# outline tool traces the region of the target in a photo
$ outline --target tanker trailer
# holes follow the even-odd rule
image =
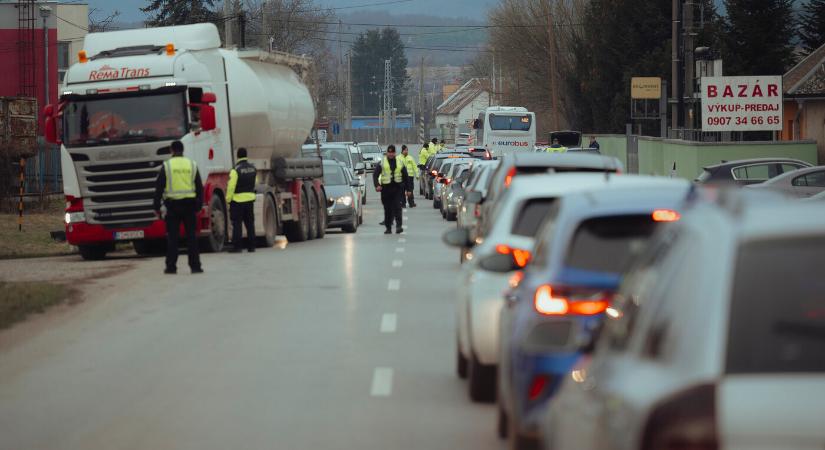
[[[157,171],[170,153],[169,144],[176,139],[184,142],[186,156],[197,162],[204,184],[204,204],[198,215],[198,234],[206,251],[221,251],[230,233],[225,194],[237,147],[246,146],[259,171],[256,204],[256,234],[264,245],[273,245],[277,234],[284,233],[289,239],[299,241],[323,236],[326,219],[321,161],[295,158],[315,119],[311,97],[298,73],[304,73],[309,63],[305,58],[256,50],[222,50],[217,28],[212,23],[88,34],[76,63],[67,71],[58,104],[45,106],[47,140],[60,144],[66,206],[65,217],[67,241],[79,248],[84,259],[101,259],[120,241],[132,241],[138,253],[156,252],[165,238],[165,225],[153,212],[152,199]]]

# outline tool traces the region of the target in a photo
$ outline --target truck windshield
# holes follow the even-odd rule
[[[64,142],[67,147],[111,145],[139,142],[179,139],[187,132],[187,125],[184,92],[169,93],[149,95],[138,95],[74,100],[67,103],[63,110]]]
[[[489,125],[491,130],[527,131],[531,130],[532,123],[532,119],[530,115],[503,115],[489,114]]]

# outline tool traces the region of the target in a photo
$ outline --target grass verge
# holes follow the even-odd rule
[[[72,247],[64,242],[56,242],[51,237],[50,232],[64,230],[63,215],[59,207],[29,213],[24,211],[23,230],[19,231],[17,214],[0,214],[0,259],[6,259],[45,256],[54,256],[65,255],[73,253]]]
[[[61,303],[68,299],[71,293],[71,289],[63,285],[44,282],[0,282],[0,329],[6,328],[15,323],[25,320],[29,315],[44,312],[50,307]]]

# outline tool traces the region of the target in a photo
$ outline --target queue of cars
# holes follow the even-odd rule
[[[425,191],[447,219],[457,219],[456,227],[444,233],[444,242],[460,250],[461,271],[456,290],[456,374],[467,381],[470,400],[498,404],[497,433],[511,449],[825,449],[825,337],[825,282],[820,263],[825,246],[825,207],[813,196],[802,202],[778,193],[783,190],[798,198],[807,198],[825,170],[785,161],[759,161],[708,170],[711,175],[692,183],[687,180],[624,174],[622,164],[614,158],[585,153],[517,153],[492,161],[470,158],[456,151],[433,155],[425,166]],[[715,186],[708,178],[729,172],[734,180],[745,180],[759,163],[767,163],[776,181],[748,189]]]

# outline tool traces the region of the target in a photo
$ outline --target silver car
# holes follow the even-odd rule
[[[467,177],[462,178],[463,174],[469,169],[470,162],[465,163],[455,163],[452,168],[443,181],[445,185],[441,192],[441,216],[449,221],[455,220],[456,208],[456,201],[455,199],[460,192],[464,192],[461,184]]]
[[[770,189],[775,190],[792,197],[804,198],[813,196],[825,191],[825,166],[812,167],[804,168],[784,173],[762,183],[746,186],[750,189]]]
[[[685,214],[679,222],[662,230],[625,278],[622,287],[607,312],[608,320],[591,358],[584,358],[568,375],[541,420],[544,449],[560,450],[617,449],[644,449],[795,450],[825,448],[825,338],[825,283],[821,262],[825,249],[825,210],[804,204],[762,199],[746,202],[746,192],[723,194],[720,205],[702,204]]]
[[[381,161],[383,157],[383,150],[377,142],[362,142],[357,144],[358,148],[361,150],[367,171],[375,170],[374,169]]]

